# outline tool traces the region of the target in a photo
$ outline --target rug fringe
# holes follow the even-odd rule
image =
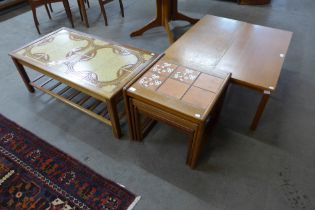
[[[132,210],[141,198],[141,196],[137,196],[130,206],[129,206],[127,210]]]

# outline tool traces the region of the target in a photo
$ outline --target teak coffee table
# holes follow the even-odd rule
[[[120,45],[116,43],[105,41],[95,37],[66,28],[62,28],[10,53],[11,56],[27,88],[30,92],[34,92],[34,87],[51,95],[95,118],[108,125],[112,126],[114,137],[120,138],[121,134],[117,104],[122,100],[122,89],[125,84],[147,65],[152,62],[156,57],[153,53],[130,47]],[[24,66],[28,67],[43,74],[31,81],[25,71]]]
[[[218,103],[222,97],[230,77],[230,73],[219,72],[205,73],[176,64],[164,57],[152,66],[150,66],[135,78],[124,88],[125,102],[128,118],[130,135],[133,140],[142,140],[145,134],[148,132],[155,120],[161,121],[178,128],[191,136],[188,146],[187,163],[193,169],[196,165],[201,147],[205,129],[208,122],[218,114],[222,102]],[[149,121],[147,117],[154,119]]]
[[[231,81],[235,83],[261,92],[263,95],[250,128],[255,131],[266,104],[272,91],[276,89],[282,67],[292,36],[292,32],[256,25],[235,20],[210,15],[206,15],[186,33],[165,51],[166,56],[178,63],[188,67],[198,69],[204,72],[211,71],[223,71],[232,73]]]

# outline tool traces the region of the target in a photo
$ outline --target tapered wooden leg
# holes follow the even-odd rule
[[[73,29],[74,27],[74,25],[71,11],[70,6],[68,0],[64,0],[63,2],[65,10],[66,10],[66,13],[69,19]]]
[[[168,37],[169,42],[171,45],[174,41],[174,36],[170,29],[169,24],[167,23],[165,23],[164,27]]]
[[[114,97],[113,99],[109,100],[106,101],[107,106],[110,117],[110,120],[112,124],[113,135],[117,138],[120,138],[121,136],[121,131],[119,118],[118,114],[116,101]]]
[[[39,28],[39,23],[37,17],[36,11],[36,7],[35,6],[31,6],[34,21],[38,34],[41,34]]]
[[[137,141],[141,141],[142,139],[142,134],[140,118],[140,114],[132,99],[127,97],[128,102],[126,102],[126,107],[128,110],[127,109],[129,120],[128,118],[130,136],[132,140]]]
[[[50,3],[49,2],[49,7],[51,12],[53,12],[52,4]]]
[[[129,136],[131,140],[136,140],[136,138],[134,126],[134,115],[133,111],[134,112],[132,104],[132,100],[128,97],[125,91],[124,92],[124,100],[125,110],[128,122],[128,126]]]
[[[90,5],[89,0],[85,0],[85,4],[86,2],[89,9],[90,7]]]
[[[83,21],[83,17],[80,5],[79,0],[77,0],[77,3],[79,7],[79,9],[81,21]]]
[[[199,159],[200,153],[201,148],[204,135],[204,124],[200,124],[197,129],[195,133],[191,142],[191,148],[189,149],[188,160],[188,165],[193,169],[196,167],[198,159]]]
[[[190,165],[192,152],[192,145],[195,133],[192,133],[190,136],[190,138],[188,144],[186,159],[186,164],[189,165]]]
[[[170,13],[171,15],[171,20],[180,20],[189,22],[190,24],[194,24],[199,21],[199,19],[195,19],[187,16],[183,14],[178,11],[178,2],[177,0],[173,0],[172,2],[171,0],[171,6],[170,10],[171,9]]]
[[[85,6],[84,1],[85,0],[79,0],[79,7],[83,16],[83,20],[87,28],[88,27],[89,27],[88,19]]]
[[[170,22],[169,18],[170,10],[169,4],[163,4],[162,7],[162,21],[163,25],[168,37],[169,42],[171,45],[174,41],[173,33],[171,31],[169,25],[169,20]]]
[[[161,20],[159,19],[155,19],[149,23],[142,28],[138,30],[131,33],[130,36],[133,37],[142,35],[144,32],[152,28],[157,27],[162,25]]]
[[[186,21],[190,23],[190,24],[194,24],[198,22],[199,20],[200,19],[195,19],[187,16],[181,13],[180,13],[177,11],[176,13],[172,15],[172,20],[177,20]]]
[[[108,24],[107,15],[106,14],[105,7],[104,3],[105,4],[102,0],[99,0],[100,8],[101,8],[101,12],[103,16],[105,24],[106,27]]]
[[[141,120],[140,114],[137,108],[138,107],[133,106],[133,118],[134,128],[135,140],[138,141],[142,141],[143,139],[143,137],[142,132],[143,134],[141,127],[141,122],[140,118]]]
[[[122,1],[123,0],[119,0],[120,8],[122,17],[124,17],[124,7]]]
[[[45,3],[45,8],[48,15],[49,19],[51,19],[50,11],[49,11],[47,3]]]
[[[142,35],[144,32],[150,29],[161,26],[163,25],[162,14],[162,1],[164,0],[156,0],[156,18],[150,22],[140,29],[137,30],[131,33],[130,36],[133,37]]]
[[[34,93],[32,92],[36,92],[35,91],[34,87],[30,85],[30,80],[23,66],[23,65],[20,64],[17,59],[13,58],[12,59],[23,81],[25,85],[29,92]]]
[[[261,117],[264,111],[266,105],[270,97],[271,92],[269,91],[264,91],[264,92],[258,107],[254,118],[251,125],[251,130],[256,130],[257,127]]]

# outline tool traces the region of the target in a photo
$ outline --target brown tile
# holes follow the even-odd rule
[[[166,77],[168,77],[177,67],[178,66],[169,62],[165,61],[161,60],[163,61],[158,61],[150,70],[150,72]]]
[[[223,81],[223,79],[213,76],[208,74],[202,73],[195,82],[194,85],[194,86],[211,91],[215,93],[218,91]]]
[[[180,99],[182,97],[189,87],[189,85],[178,81],[173,79],[170,79],[170,78],[166,80],[157,91],[157,92]]]
[[[182,66],[180,66],[174,71],[171,77],[179,81],[184,82],[188,84],[192,84],[196,79],[200,73],[200,72],[186,68]]]
[[[155,90],[163,83],[166,78],[157,74],[152,73],[150,72],[146,72],[137,82],[138,84],[145,88],[152,89],[150,90]]]
[[[216,94],[212,92],[192,86],[186,93],[182,99],[182,101],[184,101],[191,104],[196,106],[197,107],[205,109],[211,104]]]

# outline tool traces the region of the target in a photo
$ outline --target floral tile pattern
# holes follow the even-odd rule
[[[14,52],[12,56],[18,56],[20,60],[24,60],[28,62],[34,63],[34,65],[61,77],[71,81],[76,81],[83,86],[86,84],[105,94],[109,94],[118,90],[122,84],[128,81],[129,76],[134,70],[145,66],[150,59],[155,55],[145,51],[101,40],[85,34],[64,28],[57,31],[49,36],[42,38],[27,46]],[[163,66],[163,70],[168,70],[168,66]]]
[[[199,71],[175,64],[163,58],[150,68],[137,82],[137,84],[146,89],[149,89],[157,93],[168,97],[172,97],[183,102],[202,109],[206,109],[215,100],[216,92],[217,94],[224,82],[224,78],[217,76],[204,73]]]
[[[143,86],[144,87],[154,90],[156,90],[162,83],[165,79],[165,77],[161,76],[161,75],[150,72],[148,72],[140,79],[139,84]]]
[[[162,76],[167,77],[177,68],[177,65],[173,64],[172,64],[168,62],[167,62],[160,61],[156,63],[150,70],[152,72]]]
[[[191,84],[193,83],[200,73],[200,72],[193,70],[180,66],[174,72],[172,76],[172,78],[186,83]]]

